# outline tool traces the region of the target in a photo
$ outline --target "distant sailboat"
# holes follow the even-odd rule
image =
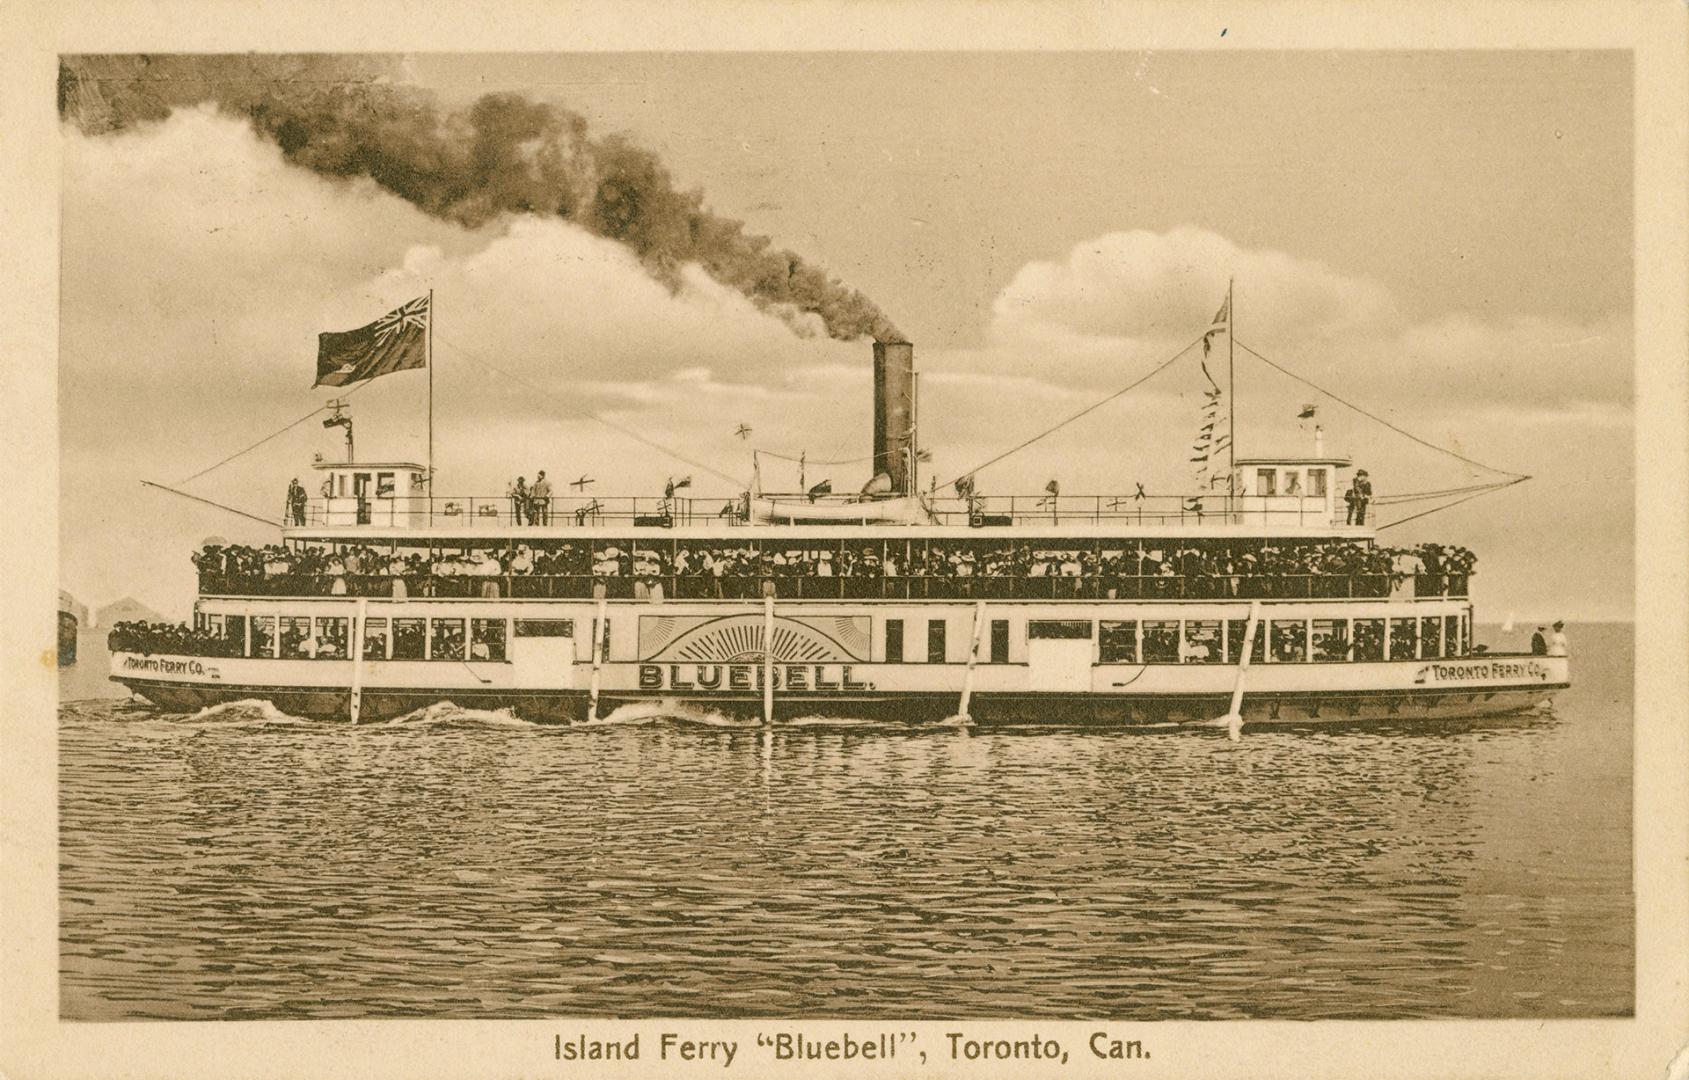
[[[1514,632],[1515,626],[1515,612],[1509,611],[1501,628],[1503,633],[1510,633]]]

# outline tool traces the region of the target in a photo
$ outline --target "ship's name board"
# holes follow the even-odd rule
[[[199,661],[193,660],[181,661],[158,657],[148,657],[126,656],[122,666],[127,670],[145,670],[168,674],[178,674],[196,676],[206,675],[206,669]]]
[[[657,690],[724,692],[761,692],[764,684],[764,665],[756,663],[731,663],[727,664],[640,664],[639,669],[639,690]],[[862,691],[873,689],[872,684],[856,679],[850,664],[776,664],[774,668],[774,688],[786,692]]]
[[[1506,679],[1547,681],[1550,673],[1547,665],[1538,660],[1520,661],[1508,661],[1495,660],[1458,663],[1431,663],[1424,665],[1415,678],[1415,683]]]

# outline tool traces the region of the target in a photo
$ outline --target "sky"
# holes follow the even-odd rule
[[[1435,445],[1532,481],[1380,534],[1393,544],[1435,540],[1476,549],[1478,618],[1629,619],[1634,571],[1631,70],[1624,53],[628,54],[410,57],[405,76],[455,107],[496,89],[558,102],[656,152],[684,186],[869,295],[915,343],[930,473],[946,481],[1135,380],[1202,333],[1232,283],[1238,341]],[[596,475],[598,493],[656,494],[668,476],[692,473],[701,493],[727,494],[750,477],[750,447],[825,461],[865,456],[872,435],[870,345],[803,334],[692,267],[676,289],[654,280],[626,248],[556,218],[504,217],[472,229],[431,217],[366,180],[327,179],[289,164],[242,121],[203,106],[112,136],[64,130],[60,390],[62,586],[92,606],[130,595],[176,618],[186,615],[194,589],[189,553],[207,536],[262,543],[274,530],[139,485],[178,482],[318,407],[328,394],[311,391],[316,332],[354,328],[429,288],[435,292],[435,452],[440,494],[497,495],[515,474]],[[1054,477],[1065,492],[1188,490],[1203,384],[1198,349],[1141,388],[978,475],[982,493],[1038,492]],[[1483,473],[1391,432],[1238,353],[1239,454],[1304,452],[1312,443],[1299,406],[1318,402],[1326,447],[1368,468],[1379,495],[1462,486]],[[310,420],[184,489],[274,518],[290,477],[308,478],[312,452],[338,456],[341,436]],[[423,456],[426,376],[414,371],[375,381],[352,398],[361,458]],[[572,411],[585,408],[683,454],[674,461]],[[842,490],[866,480],[865,465],[810,468]],[[771,463],[762,472],[768,486],[796,486]]]

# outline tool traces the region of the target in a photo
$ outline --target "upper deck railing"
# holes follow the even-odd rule
[[[813,576],[666,574],[636,577],[581,574],[334,574],[243,575],[201,572],[200,591],[203,596],[429,598],[544,600],[580,600],[594,598],[601,589],[608,599],[755,599],[767,594],[794,600],[1241,600],[1466,598],[1469,587],[1469,574],[1355,574],[1151,575],[1096,574],[1083,576]]]
[[[764,523],[770,513],[779,520],[844,526],[916,523],[979,528],[1100,524],[1186,528],[1224,525],[1325,528],[1344,523],[1326,496],[1128,495],[1101,494],[980,496],[975,498],[923,497],[915,520],[898,522],[888,518],[888,502],[840,496],[809,497],[803,494],[767,494],[753,498],[696,498],[553,496],[544,500],[519,500],[512,496],[403,496],[379,498],[336,497],[308,500],[300,514],[289,514],[287,524],[294,527],[383,528],[480,531],[497,529],[556,528],[751,526]]]

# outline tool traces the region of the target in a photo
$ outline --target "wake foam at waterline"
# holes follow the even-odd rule
[[[598,728],[622,726],[644,726],[667,723],[737,730],[760,730],[769,728],[758,716],[732,715],[688,701],[662,699],[657,701],[630,703],[619,706],[606,716],[577,723],[571,726]],[[771,730],[874,729],[916,730],[923,727],[942,726],[873,718],[818,715],[807,715],[784,719],[776,719]]]
[[[757,720],[736,717],[687,702],[671,699],[661,699],[656,701],[630,703],[619,706],[606,716],[593,718],[571,726],[586,727],[643,726],[665,721],[725,728],[754,728],[761,725]]]
[[[464,708],[447,699],[385,721],[382,727],[423,727],[450,724],[460,724],[518,728],[530,728],[540,726],[515,715],[508,709],[486,710]]]
[[[775,729],[790,728],[817,729],[831,728],[854,729],[884,729],[891,728],[909,730],[930,726],[944,726],[884,720],[873,718],[864,718],[816,715],[796,717],[786,720],[776,720],[774,725]]]
[[[206,707],[193,714],[182,717],[179,722],[186,726],[197,726],[209,729],[218,729],[275,725],[297,725],[309,723],[307,719],[286,713],[267,700],[253,698],[221,703]]]

